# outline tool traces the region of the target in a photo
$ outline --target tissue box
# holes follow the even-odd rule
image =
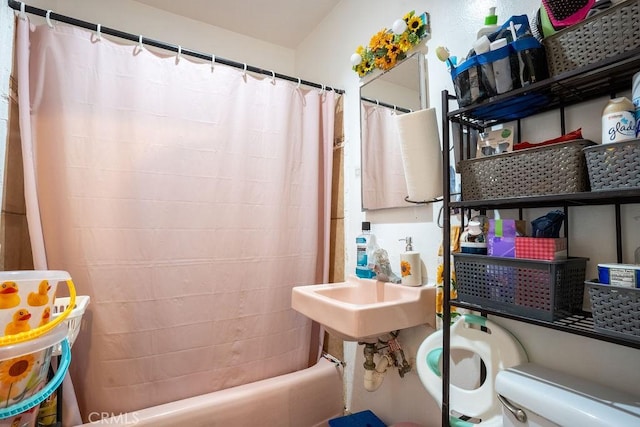
[[[538,259],[551,261],[552,260],[567,259],[567,238],[544,238],[522,237],[516,237],[515,245],[515,254],[516,258]]]
[[[630,264],[598,264],[598,281],[602,284],[607,284],[613,286],[631,288],[636,288],[640,287],[640,265]]]
[[[491,219],[489,225],[487,253],[491,256],[515,258],[516,235],[525,235],[526,226],[526,222],[521,220],[505,219],[501,219],[497,220]]]

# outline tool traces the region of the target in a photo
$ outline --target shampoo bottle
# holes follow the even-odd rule
[[[497,24],[498,18],[495,12],[496,7],[490,7],[489,13],[485,18],[484,22],[485,26],[480,29],[477,34],[478,39],[485,35],[489,35],[493,33],[499,29],[499,27]]]
[[[401,280],[401,284],[409,286],[418,286],[422,285],[421,264],[420,256],[419,252],[413,251],[412,242],[412,237],[408,237],[399,240],[404,240],[406,243],[406,251],[400,254]]]

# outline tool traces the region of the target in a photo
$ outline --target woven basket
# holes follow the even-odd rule
[[[549,261],[496,257],[466,254],[454,254],[454,262],[458,300],[503,312],[541,320],[552,321],[575,313],[581,310],[583,297],[585,273],[587,258],[570,258],[566,260]]]
[[[581,67],[586,66],[640,47],[640,0],[627,0],[593,16],[576,25],[564,29],[551,36],[544,38],[542,42],[545,48],[549,72],[552,77]]]
[[[640,188],[640,139],[636,139],[617,143],[605,144],[585,148],[584,151],[587,163],[590,184],[593,191],[602,190],[614,190],[623,189]]]
[[[603,334],[621,338],[631,339],[640,342],[640,289],[617,287],[586,281],[585,284],[588,290],[590,300],[591,304],[595,330]]]
[[[582,148],[596,144],[588,140],[576,140],[570,142],[550,145],[482,158],[462,161],[459,165],[462,185],[462,196],[465,201],[509,198],[525,196],[538,196],[581,192],[589,190],[587,169]]]

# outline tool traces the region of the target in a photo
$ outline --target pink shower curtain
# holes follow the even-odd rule
[[[377,209],[404,206],[408,205],[404,198],[408,195],[400,149],[399,135],[395,118],[395,114],[400,114],[389,108],[366,102],[361,102],[362,150],[362,178],[363,186],[362,195],[364,209]]]
[[[329,207],[335,95],[268,78],[258,79],[233,68],[159,56],[144,49],[97,38],[88,31],[67,26],[29,28],[23,20],[18,34],[20,102],[26,169],[33,168],[34,179],[24,178],[29,194],[29,221],[37,267],[70,271],[79,293],[92,296],[85,327],[73,348],[72,376],[84,418],[91,412],[123,413],[306,368],[311,346],[311,322],[290,308],[291,286],[325,281],[328,268]]]

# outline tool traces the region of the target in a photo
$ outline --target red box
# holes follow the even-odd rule
[[[567,259],[567,238],[544,238],[522,237],[516,237],[515,242],[515,248],[516,258],[521,258],[545,260],[549,261],[554,260]]]

